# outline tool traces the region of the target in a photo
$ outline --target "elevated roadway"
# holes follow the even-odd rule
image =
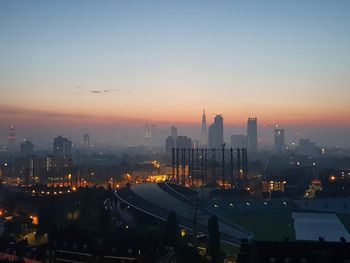
[[[130,189],[126,188],[115,191],[116,197],[121,201],[133,207],[138,210],[154,217],[165,221],[170,211],[174,211],[176,212],[179,225],[184,228],[192,231],[194,227],[194,216],[195,210],[192,203],[179,200],[162,189],[156,184],[149,183],[149,184],[132,185]],[[251,239],[252,233],[236,225],[224,222],[218,218],[219,229],[221,233],[221,240],[234,244],[240,244],[242,239]],[[208,224],[209,215],[200,209],[197,211],[196,224],[197,232],[208,236],[207,222]]]

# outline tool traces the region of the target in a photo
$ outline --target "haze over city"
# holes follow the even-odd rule
[[[126,134],[131,142],[136,140],[135,129],[141,133],[146,122],[155,123],[161,129],[167,129],[172,125],[178,125],[182,132],[199,137],[202,108],[206,108],[208,123],[211,123],[215,114],[220,113],[224,115],[225,136],[244,130],[248,116],[258,116],[261,137],[269,137],[273,134],[262,127],[277,124],[289,130],[286,135],[291,141],[297,131],[321,145],[350,146],[350,108],[348,104],[350,97],[350,14],[348,1],[292,1],[285,3],[274,1],[265,2],[223,1],[219,4],[211,1],[178,1],[171,3],[160,1],[104,1],[103,5],[92,1],[59,1],[55,2],[35,1],[0,1],[0,121],[1,142],[6,142],[6,132],[11,124],[15,123],[19,137],[50,137],[60,134],[79,139],[82,133],[90,132],[96,140],[117,144]]]
[[[350,262],[350,0],[221,0],[50,0],[0,0],[0,263],[55,263],[61,262],[84,263],[247,263],[306,262],[329,263]]]

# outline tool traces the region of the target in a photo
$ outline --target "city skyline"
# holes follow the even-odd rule
[[[47,129],[39,125],[34,125],[29,130],[20,125],[18,126],[13,123],[9,126],[0,131],[0,145],[6,146],[8,143],[8,135],[14,125],[16,128],[16,142],[17,144],[27,139],[33,140],[43,146],[48,144],[51,139],[59,135],[65,136],[77,143],[84,143],[84,136],[88,133],[93,134],[93,144],[108,144],[116,146],[124,146],[151,145],[161,147],[165,138],[171,134],[171,128],[175,125],[181,134],[188,136],[201,144],[203,119],[203,116],[198,115],[197,123],[193,124],[183,124],[177,125],[173,122],[165,123],[161,123],[150,121],[142,122],[131,125],[121,125],[117,122],[115,123],[111,122],[109,126],[90,126],[78,127],[74,125],[67,127],[54,126]],[[319,146],[328,147],[350,147],[350,142],[347,140],[343,141],[342,137],[334,136],[334,127],[320,127],[317,133],[314,132],[314,128],[287,126],[276,124],[266,124],[259,119],[256,127],[257,137],[257,146],[266,149],[274,147],[274,129],[278,128],[282,128],[286,129],[286,146],[292,146],[298,143],[298,139],[310,139],[316,142]],[[223,143],[230,144],[232,135],[242,135],[247,137],[249,132],[249,120],[255,120],[259,118],[256,117],[252,118],[248,116],[248,122],[233,126],[225,122],[223,129]],[[157,138],[153,138],[153,144],[151,137],[149,142],[146,142],[147,132],[150,127],[155,127],[157,131]],[[343,134],[345,139],[348,134],[348,129],[338,129],[337,134]],[[216,113],[208,123],[208,127],[212,124],[215,116],[225,116]]]
[[[349,262],[350,252],[350,0],[295,0],[291,1],[231,0],[146,0],[62,0],[56,1],[34,0],[0,0],[0,262],[94,262],[98,263],[113,262],[239,263],[280,262]]]
[[[330,2],[324,1],[297,1],[281,5],[277,0],[266,3],[238,1],[224,1],[217,5],[209,1],[181,1],[171,5],[156,1],[131,3],[106,0],[102,5],[93,2],[63,1],[57,3],[9,1],[2,1],[0,11],[0,40],[2,44],[0,66],[0,132],[5,133],[12,122],[27,132],[22,136],[32,136],[38,131],[52,133],[57,129],[59,134],[72,134],[88,132],[103,138],[106,132],[113,142],[113,129],[123,127],[130,129],[141,126],[147,121],[154,123],[163,128],[172,125],[194,130],[198,124],[198,110],[205,108],[209,120],[219,112],[225,117],[225,127],[244,127],[246,120],[249,116],[258,116],[261,125],[273,126],[277,124],[286,128],[305,130],[308,136],[315,134],[315,140],[327,144],[350,146],[347,135],[350,131],[350,108],[347,104],[350,97],[349,83],[350,55],[349,3],[345,1]]]

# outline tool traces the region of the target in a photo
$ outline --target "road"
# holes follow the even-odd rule
[[[134,185],[130,188],[136,195],[149,202],[163,209],[170,211],[172,210],[176,212],[176,214],[184,218],[188,219],[189,222],[193,222],[194,210],[193,206],[191,204],[183,202],[177,199],[163,190],[156,184],[141,184],[139,185]],[[223,237],[228,236],[238,241],[242,239],[250,239],[252,236],[237,229],[232,226],[225,223],[219,221],[219,229]],[[202,212],[198,212],[197,217],[197,222],[202,228],[207,226],[209,216]]]

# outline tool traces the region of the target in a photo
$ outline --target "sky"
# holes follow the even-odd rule
[[[249,116],[257,116],[261,126],[278,124],[286,128],[306,130],[306,135],[320,143],[350,145],[350,1],[325,1],[321,0],[299,1],[208,1],[204,0],[150,1],[137,0],[91,1],[66,0],[56,1],[34,1],[0,0],[0,134],[0,141],[5,139],[9,125],[14,122],[22,136],[32,136],[42,133],[55,133],[78,134],[88,130],[96,133],[96,137],[104,137],[108,132],[112,141],[117,128],[143,127],[147,120],[164,128],[174,124],[189,129],[199,130],[202,108],[206,109],[208,122],[211,123],[215,113],[222,113],[228,131],[242,130]]]

